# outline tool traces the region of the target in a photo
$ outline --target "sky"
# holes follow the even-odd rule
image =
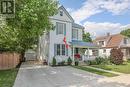
[[[83,25],[85,27],[85,31],[90,33],[93,38],[100,36],[105,35],[108,33],[113,34],[120,33],[122,30],[130,28],[130,0],[59,0],[60,5],[63,5],[67,10],[73,18],[74,19],[76,23]]]

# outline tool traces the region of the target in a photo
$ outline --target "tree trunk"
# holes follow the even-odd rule
[[[21,53],[21,62],[25,62],[26,60],[25,55],[25,51],[24,51],[22,52]]]

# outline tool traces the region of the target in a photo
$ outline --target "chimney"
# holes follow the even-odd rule
[[[107,36],[110,36],[110,33],[108,31]]]

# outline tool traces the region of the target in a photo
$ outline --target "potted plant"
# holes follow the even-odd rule
[[[74,55],[75,59],[75,66],[78,66],[80,57],[80,54],[76,54]]]
[[[69,57],[67,61],[68,65],[72,65],[72,59]]]
[[[52,64],[52,66],[56,66],[56,59],[57,58],[53,57]]]

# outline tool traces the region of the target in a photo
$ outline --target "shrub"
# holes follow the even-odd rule
[[[104,62],[105,59],[101,57],[96,57],[95,60],[97,65],[98,65]]]
[[[87,61],[84,62],[88,65],[91,65],[91,60],[89,60]]]
[[[53,57],[52,64],[52,66],[56,66],[56,59],[57,58]]]
[[[110,53],[111,53],[110,56],[110,61],[115,64],[118,65],[123,63],[123,52],[122,54],[121,49],[112,49]]]
[[[94,60],[88,60],[84,62],[88,65],[97,65],[96,61]]]
[[[75,61],[75,66],[78,66],[79,62],[80,61]]]
[[[69,57],[67,60],[68,65],[72,65],[72,59]]]
[[[96,57],[95,60],[88,60],[84,62],[88,65],[95,65],[106,64],[110,64],[110,59],[106,57],[107,58],[100,57]]]

